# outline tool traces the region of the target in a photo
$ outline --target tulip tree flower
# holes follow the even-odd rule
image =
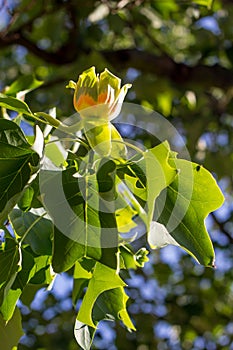
[[[95,67],[91,67],[80,75],[77,84],[70,80],[68,87],[74,88],[75,90],[73,101],[75,108],[82,118],[97,118],[110,121],[116,117],[120,112],[123,101],[128,90],[131,86],[131,84],[127,84],[121,87],[121,80],[106,69],[99,75],[95,73]]]
[[[99,75],[95,73],[95,67],[91,67],[80,75],[77,83],[70,81],[68,87],[75,89],[73,101],[75,109],[79,114],[83,121],[84,131],[90,145],[99,155],[103,156],[108,155],[111,153],[125,153],[125,147],[122,142],[121,136],[115,128],[110,122],[119,115],[126,94],[131,85],[132,84],[127,84],[121,87],[121,80],[106,69]],[[123,144],[117,146],[117,140]],[[116,142],[112,142],[114,139]]]

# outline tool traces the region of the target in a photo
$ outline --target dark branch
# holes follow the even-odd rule
[[[104,57],[117,69],[124,69],[132,67],[146,73],[154,74],[160,77],[168,77],[174,84],[186,87],[195,88],[195,84],[200,88],[205,89],[211,86],[217,86],[225,89],[233,85],[233,73],[217,64],[213,66],[199,65],[191,67],[183,63],[177,63],[171,58],[166,55],[159,56],[143,51],[136,49],[124,49],[126,50],[108,51],[103,52]]]
[[[233,243],[233,238],[229,232],[225,229],[224,224],[225,223],[220,222],[217,218],[214,213],[211,213],[211,215],[214,221],[218,226],[222,233],[229,239],[230,243]]]
[[[217,64],[210,66],[199,64],[193,67],[187,65],[183,63],[177,63],[166,54],[160,56],[133,48],[135,49],[127,49],[112,51],[102,51],[100,52],[110,65],[114,66],[116,70],[120,69],[134,68],[144,73],[154,74],[159,77],[166,77],[172,81],[177,86],[184,88],[190,88],[195,89],[195,86],[204,90],[212,86],[223,88],[225,90],[233,85],[233,72]],[[21,32],[12,32],[5,36],[0,36],[0,48],[7,47],[13,45],[21,45],[28,49],[30,52],[46,62],[56,65],[62,65],[74,62],[79,57],[88,53],[92,50],[81,46],[78,39],[78,32],[76,28],[77,24],[75,23],[71,29],[68,41],[55,52],[50,52],[39,47]]]

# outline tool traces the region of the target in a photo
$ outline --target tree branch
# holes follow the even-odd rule
[[[167,77],[178,86],[194,88],[196,84],[200,88],[205,89],[211,86],[216,86],[225,89],[233,85],[233,73],[221,66],[217,64],[213,66],[199,65],[191,67],[183,63],[176,63],[173,59],[166,55],[159,56],[143,51],[136,49],[125,49],[123,50],[102,52],[103,56],[117,69],[135,68],[144,73],[154,74],[160,77]]]
[[[107,51],[99,51],[103,56],[116,70],[120,69],[134,68],[144,73],[154,74],[159,77],[167,77],[177,86],[184,88],[190,88],[194,89],[196,88],[204,90],[212,86],[220,87],[225,90],[233,85],[233,72],[217,64],[210,66],[199,64],[192,67],[182,63],[177,63],[170,57],[165,54],[158,56],[148,52],[134,48],[132,49],[127,49]],[[6,36],[0,37],[0,48],[7,47],[13,45],[19,45],[23,46],[36,56],[48,63],[56,65],[63,65],[74,62],[80,56],[90,53],[91,49],[79,46],[76,31],[76,37],[69,35],[69,40],[55,52],[52,52],[42,49],[20,32],[18,31],[10,33]]]
[[[211,215],[214,221],[218,226],[223,234],[229,239],[230,243],[233,243],[233,238],[229,232],[225,229],[224,224],[225,223],[220,222],[217,218],[213,212],[212,211]]]

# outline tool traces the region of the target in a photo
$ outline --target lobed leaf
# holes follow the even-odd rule
[[[207,266],[214,266],[214,253],[213,246],[205,226],[205,219],[209,213],[217,209],[222,205],[224,198],[213,176],[205,169],[197,164],[180,159],[176,159],[172,161],[180,171],[176,179],[169,186],[167,190],[166,202],[158,216],[158,222],[164,224],[169,233],[179,245],[195,257],[200,264]],[[159,201],[164,200],[161,195]],[[158,201],[157,212],[159,206]]]
[[[36,152],[32,150],[30,145],[27,142],[24,135],[19,127],[12,121],[1,119],[0,122],[0,223],[3,223],[9,213],[19,199],[26,185],[31,179],[33,174],[38,170],[40,157]]]
[[[92,277],[88,285],[87,291],[84,297],[78,314],[77,319],[83,323],[93,328],[97,328],[93,321],[92,316],[92,311],[95,303],[99,295],[105,291],[108,290],[120,287],[124,287],[126,285],[122,279],[119,276],[116,271],[117,270],[112,269],[105,265],[101,264],[97,262],[94,269]]]

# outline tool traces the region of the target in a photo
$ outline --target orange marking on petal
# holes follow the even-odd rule
[[[87,95],[81,95],[78,99],[74,104],[75,104],[75,108],[79,111],[92,106],[96,105],[97,103],[91,96]]]
[[[103,93],[99,94],[98,99],[98,103],[101,104],[108,102],[107,101],[107,99],[108,95],[106,91],[105,93]]]

